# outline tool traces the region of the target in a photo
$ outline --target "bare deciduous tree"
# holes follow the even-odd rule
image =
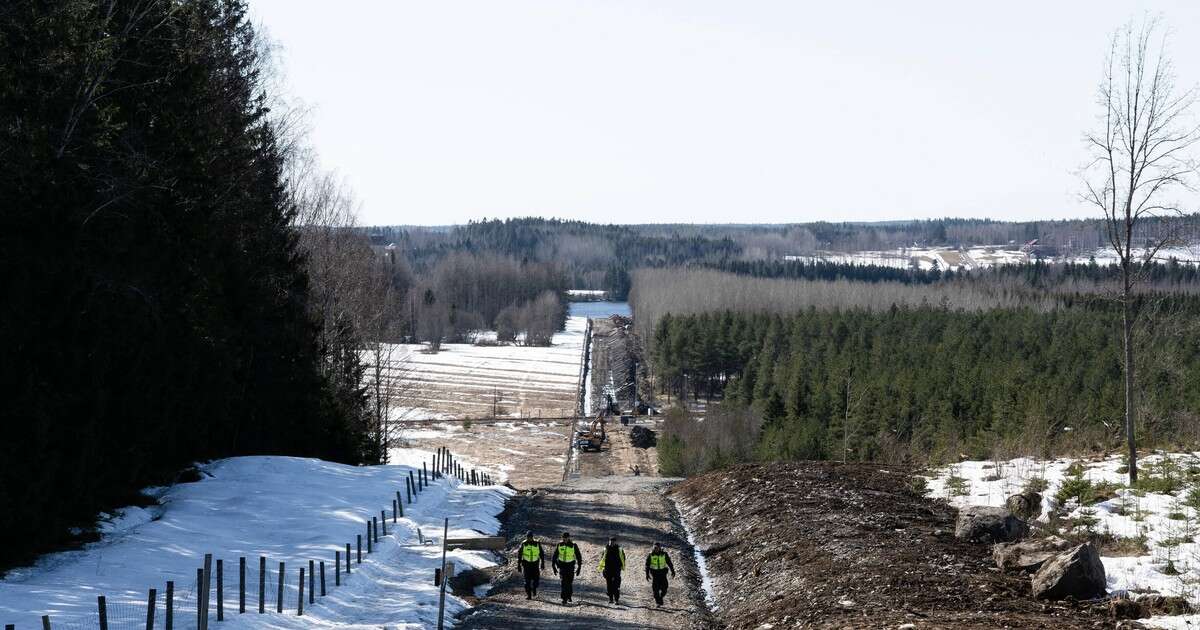
[[[1123,313],[1122,328],[1125,398],[1125,436],[1128,450],[1130,483],[1137,481],[1134,330],[1136,315],[1137,287],[1160,251],[1175,242],[1171,222],[1182,214],[1180,195],[1192,190],[1196,169],[1189,153],[1200,138],[1200,131],[1191,117],[1197,94],[1195,88],[1178,90],[1166,46],[1166,37],[1156,20],[1147,20],[1138,29],[1131,23],[1114,34],[1099,89],[1100,129],[1086,137],[1093,156],[1084,173],[1086,188],[1084,199],[1104,213],[1107,243],[1117,255],[1121,273],[1118,297]]]

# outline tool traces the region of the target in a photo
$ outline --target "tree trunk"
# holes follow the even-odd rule
[[[1129,480],[1131,485],[1137,481],[1137,458],[1135,434],[1134,377],[1133,324],[1130,309],[1130,293],[1127,280],[1122,302],[1123,312],[1124,373],[1125,395],[1125,428],[1128,452],[1128,464]]]

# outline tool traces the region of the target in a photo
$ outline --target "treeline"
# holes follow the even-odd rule
[[[566,276],[556,262],[520,262],[511,258],[490,253],[451,252],[422,276],[417,277],[406,299],[408,317],[417,340],[427,342],[436,348],[443,341],[468,341],[472,333],[493,329],[498,330],[498,341],[516,341],[519,335],[526,345],[548,345],[553,332],[564,328],[567,310],[563,295],[568,288]]]
[[[880,312],[898,307],[936,306],[944,309],[968,311],[1023,307],[1039,311],[1080,306],[1110,300],[1115,293],[1120,271],[1115,265],[1034,263],[1002,266],[966,272],[947,272],[897,269],[839,263],[790,261],[779,263],[752,263],[726,264],[723,268],[745,272],[749,275],[706,269],[644,269],[636,271],[629,299],[639,334],[649,337],[664,314],[695,314],[728,309],[740,312],[794,313],[804,309],[862,309]],[[1148,266],[1146,275],[1137,290],[1162,295],[1195,295],[1200,293],[1200,272],[1196,267],[1173,262]]]
[[[664,315],[650,342],[655,383],[673,397],[724,399],[724,403],[700,424],[678,417],[664,435],[667,452],[681,455],[672,474],[725,464],[731,459],[840,459],[894,461],[946,461],[958,458],[1051,454],[1058,447],[1106,448],[1119,444],[1123,405],[1118,310],[1098,304],[1090,308],[1062,309],[996,308],[980,311],[957,311],[933,307],[905,307],[875,312],[864,310],[805,310],[789,315],[723,311],[686,316]],[[1200,333],[1192,323],[1200,310],[1194,299],[1176,299],[1168,303],[1142,343],[1140,431],[1146,444],[1193,443],[1200,435]],[[748,430],[754,437],[751,449],[742,437]]]
[[[336,268],[335,252],[354,256],[370,271],[375,259],[364,240],[350,248],[324,248],[317,227],[304,227],[303,211],[314,203],[294,180],[293,142],[266,86],[265,47],[247,20],[245,3],[239,0],[42,3],[18,0],[0,6],[0,251],[4,272],[0,277],[0,381],[3,394],[0,453],[0,567],[26,561],[38,552],[73,541],[72,528],[90,531],[96,512],[138,502],[138,489],[168,482],[191,462],[242,454],[290,454],[358,464],[379,459],[355,344],[375,318],[362,313],[381,306],[366,299],[392,280],[386,273],[365,279],[361,292],[336,284],[350,276],[322,273],[317,263]]]
[[[819,251],[849,252],[937,246],[946,247],[1021,244],[1038,239],[1040,253],[1081,256],[1105,246],[1103,222],[1096,220],[1009,222],[974,219],[943,219],[870,223],[815,223],[776,225],[610,225],[536,218],[485,220],[459,226],[433,228],[386,226],[363,228],[378,248],[392,244],[418,274],[432,268],[443,258],[457,252],[490,253],[525,262],[555,262],[561,265],[571,288],[608,290],[616,299],[624,299],[631,286],[631,273],[638,268],[693,266],[716,268],[766,277],[789,277],[786,267],[774,266],[789,256],[814,254]],[[1167,228],[1153,218],[1138,226],[1137,241],[1162,235]],[[1184,223],[1183,236],[1193,242],[1200,238],[1200,217],[1191,216]],[[921,271],[911,278],[920,281]]]

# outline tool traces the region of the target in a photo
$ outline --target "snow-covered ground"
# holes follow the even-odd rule
[[[845,264],[882,266],[886,267],[932,269],[936,265],[939,269],[959,271],[1030,262],[1030,255],[1014,245],[997,245],[993,246],[981,246],[959,249],[945,247],[925,248],[903,248],[890,250],[847,252],[822,251],[809,255],[785,256],[785,260],[835,262]],[[1200,247],[1163,248],[1155,256],[1156,261],[1165,263],[1173,259],[1186,264],[1200,264]],[[1048,262],[1072,262],[1085,264],[1094,259],[1099,264],[1104,265],[1116,262],[1116,255],[1111,249],[1099,248],[1083,256],[1047,258]],[[1145,250],[1134,250],[1134,256],[1145,256]]]
[[[1116,540],[1101,549],[1110,593],[1133,593],[1150,592],[1184,596],[1195,605],[1200,603],[1200,494],[1200,453],[1157,453],[1143,457],[1139,463],[1139,479],[1144,489],[1127,488],[1128,477],[1120,455],[1098,460],[1061,459],[1046,461],[1025,458],[1006,461],[966,461],[937,470],[927,481],[928,496],[946,500],[958,507],[970,505],[1004,506],[1006,498],[1032,485],[1044,484],[1042,514],[1037,521],[1049,525],[1051,514],[1057,511],[1059,527],[1072,528],[1075,534],[1093,533]],[[1096,502],[1067,499],[1061,505],[1055,497],[1066,484],[1077,489],[1091,487]],[[1188,617],[1165,617],[1154,620],[1161,627],[1200,627],[1200,615]],[[1117,548],[1126,549],[1118,556],[1110,553]]]
[[[467,486],[448,478],[436,481],[405,507],[405,517],[391,524],[391,506],[397,490],[404,494],[406,476],[430,458],[431,452],[400,448],[392,452],[393,466],[354,467],[312,459],[281,457],[239,457],[203,465],[204,480],[149,491],[161,504],[152,508],[126,508],[102,520],[102,540],[83,549],[46,555],[31,567],[13,571],[0,582],[0,624],[15,624],[18,629],[41,628],[40,615],[49,614],[54,628],[96,628],[97,595],[106,596],[111,629],[143,628],[148,588],[158,589],[156,627],[163,627],[165,583],[175,582],[175,628],[186,629],[196,627],[196,572],[207,552],[224,561],[225,628],[422,628],[436,625],[439,592],[433,584],[433,570],[439,565],[443,518],[450,518],[450,536],[493,534],[500,528],[496,517],[510,491],[506,488]],[[334,556],[366,531],[365,522],[382,510],[388,511],[387,536],[365,557],[334,587]],[[306,600],[303,618],[297,615],[299,569],[310,561],[325,561],[327,596],[320,597],[311,605]],[[487,552],[455,551],[449,555],[459,568],[492,565]],[[267,614],[257,615],[259,556],[267,557]],[[237,614],[239,556],[247,559],[247,614]],[[275,613],[279,561],[285,563],[284,614]],[[447,594],[447,618],[454,616],[466,603]],[[210,598],[215,622],[216,592]]]
[[[490,417],[495,409],[498,416],[525,417],[553,417],[571,414],[574,410],[586,317],[569,317],[564,331],[554,335],[551,347],[532,347],[502,345],[443,344],[439,353],[426,353],[426,346],[418,344],[400,344],[392,358],[405,375],[404,407],[401,414],[392,414],[400,419],[418,419]]]

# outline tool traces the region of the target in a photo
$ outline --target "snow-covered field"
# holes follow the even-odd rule
[[[1082,535],[1097,535],[1109,541],[1100,548],[1110,594],[1151,592],[1184,596],[1194,604],[1200,604],[1200,543],[1200,453],[1157,453],[1143,457],[1139,463],[1139,489],[1129,489],[1120,455],[1097,460],[1064,459],[1044,461],[1025,458],[1006,461],[966,461],[939,470],[926,480],[929,496],[946,500],[955,506],[980,505],[1003,506],[1008,497],[1028,487],[1044,484],[1042,514],[1036,521]],[[1161,627],[1200,627],[1200,615],[1189,617],[1165,617],[1154,620]]]
[[[926,271],[936,267],[943,270],[965,270],[989,267],[997,265],[1023,263],[1029,260],[1028,254],[1012,246],[993,246],[991,247],[975,247],[962,250],[950,248],[906,248],[882,251],[836,252],[820,252],[807,256],[786,256],[787,260],[836,262],[845,264],[870,265],[899,268],[909,268],[916,267]]]
[[[424,628],[436,625],[439,592],[433,584],[433,570],[439,565],[443,518],[450,518],[450,536],[493,534],[500,528],[496,516],[510,492],[507,488],[467,486],[449,478],[436,481],[405,507],[405,518],[391,524],[391,503],[409,473],[430,459],[431,452],[400,448],[392,453],[393,466],[355,467],[311,459],[283,457],[245,457],[220,460],[201,467],[207,476],[201,481],[150,490],[161,504],[150,509],[126,508],[102,521],[103,539],[81,550],[49,554],[32,567],[12,571],[0,584],[0,622],[21,629],[41,628],[40,615],[49,614],[54,628],[97,628],[97,595],[106,596],[111,629],[144,628],[147,590],[157,588],[156,627],[163,627],[165,583],[175,581],[175,628],[196,627],[196,572],[207,552],[224,561],[225,628]],[[387,509],[387,536],[365,557],[334,587],[334,554],[366,532],[365,521]],[[299,569],[311,560],[326,562],[327,597],[319,597],[311,606],[306,599],[303,618],[297,615]],[[454,551],[449,555],[459,568],[492,565],[486,552]],[[267,614],[258,615],[258,557],[267,556]],[[247,614],[238,615],[238,557],[247,557]],[[279,562],[285,562],[284,614],[274,613]],[[454,616],[466,603],[447,594],[447,618]],[[210,597],[215,627],[216,592]]]
[[[586,317],[569,317],[564,332],[555,334],[550,347],[529,347],[505,345],[444,344],[438,354],[426,353],[424,345],[410,344],[400,345],[393,357],[411,385],[411,390],[405,392],[405,408],[399,415],[401,419],[491,417],[494,407],[500,417],[552,417],[572,414],[575,407]]]

